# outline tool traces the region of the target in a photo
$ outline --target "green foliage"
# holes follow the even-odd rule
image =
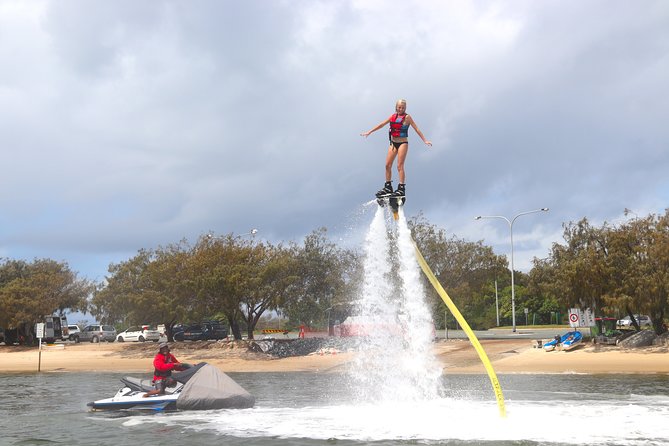
[[[30,263],[18,260],[3,260],[0,264],[0,326],[7,328],[19,328],[24,335],[29,335],[35,323],[41,321],[45,315],[56,314],[63,314],[65,309],[82,310],[87,309],[87,298],[95,287],[86,280],[77,278],[77,274],[71,270],[67,264],[47,259],[37,259]]]
[[[338,296],[345,293],[346,279],[344,264],[347,256],[326,241],[323,230],[305,238],[305,247],[277,245],[244,240],[231,234],[221,237],[202,236],[192,248],[186,242],[153,251],[141,251],[132,259],[110,267],[106,285],[98,290],[93,299],[93,312],[101,319],[112,323],[122,321],[127,324],[148,323],[164,323],[169,329],[178,321],[182,322],[208,319],[217,314],[224,314],[234,337],[241,340],[243,327],[249,338],[253,338],[253,332],[262,315],[267,311],[284,312],[309,323],[321,322],[327,306],[337,301]]]
[[[532,273],[532,286],[543,298],[544,302],[553,299],[564,308],[576,306],[593,308],[601,314],[617,316],[645,313],[651,317],[656,333],[661,334],[667,330],[664,320],[669,304],[669,212],[662,215],[650,215],[645,218],[636,218],[616,226],[605,223],[600,227],[593,227],[585,218],[578,222],[564,225],[564,237],[567,245],[554,244],[549,258],[543,261],[536,261]]]
[[[293,326],[304,325],[323,327],[337,319],[343,320],[350,314],[351,302],[354,298],[354,294],[360,282],[362,269],[360,260],[356,253],[338,247],[326,238],[326,228],[320,228],[307,236],[304,241],[303,246],[296,251],[296,273],[298,280],[294,288],[294,294],[282,307],[283,314],[287,316]]]
[[[277,245],[246,239],[229,234],[221,237],[202,236],[192,245],[185,241],[152,250],[140,250],[130,259],[110,266],[105,283],[97,287],[90,302],[90,310],[100,321],[123,327],[138,324],[165,324],[170,338],[174,323],[223,318],[227,321],[235,338],[240,339],[244,329],[250,338],[261,318],[281,316],[283,328],[294,328],[303,324],[322,329],[350,315],[363,279],[362,259],[357,251],[341,248],[327,238],[327,229],[321,227],[306,236],[302,244]],[[522,322],[527,307],[532,322],[551,324],[554,313],[563,315],[569,307],[593,308],[598,315],[650,314],[657,334],[667,331],[664,322],[669,304],[669,213],[630,220],[618,225],[592,226],[587,219],[564,225],[564,244],[555,243],[546,259],[535,259],[530,274],[515,271],[516,319]],[[420,215],[409,222],[415,241],[440,282],[473,328],[486,329],[496,325],[495,286],[496,282],[501,324],[511,325],[511,286],[507,260],[482,243],[463,240],[431,224]],[[21,261],[5,260],[0,263],[0,326],[31,325],[46,314],[87,308],[87,298],[94,290],[94,284],[77,278],[67,265],[50,260]],[[427,300],[436,326],[443,329],[446,307],[426,279]]]
[[[506,258],[494,254],[491,248],[483,245],[481,241],[469,242],[454,236],[447,237],[445,231],[428,223],[420,216],[409,222],[414,239],[427,262],[442,285],[472,328],[487,328],[495,324],[494,287],[491,305],[490,284],[494,284],[495,276],[505,281],[508,274]],[[428,292],[428,302],[435,320],[443,320],[439,315],[443,315],[445,306],[438,295],[424,277],[425,287]]]

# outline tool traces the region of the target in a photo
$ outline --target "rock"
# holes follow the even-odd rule
[[[267,354],[276,357],[282,358],[294,356],[305,356],[315,352],[328,351],[346,351],[354,346],[356,341],[351,338],[341,338],[330,337],[326,338],[287,339],[260,340],[251,342],[249,346],[250,351]]]
[[[658,346],[669,346],[669,332],[666,332],[661,335],[656,337],[657,338],[653,341],[653,345]]]
[[[624,348],[632,348],[649,346],[653,345],[654,340],[658,337],[653,330],[643,330],[632,335],[621,341],[620,341],[619,345]]]

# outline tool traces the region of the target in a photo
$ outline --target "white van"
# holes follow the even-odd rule
[[[57,340],[66,340],[68,337],[68,326],[66,317],[62,316],[48,315],[44,317],[44,338],[45,342],[49,343],[53,343]]]

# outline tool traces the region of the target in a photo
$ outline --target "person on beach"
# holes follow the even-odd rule
[[[154,369],[154,375],[153,382],[155,389],[146,393],[143,397],[147,397],[158,394],[164,394],[167,387],[172,387],[176,384],[175,380],[171,378],[172,371],[180,371],[191,367],[187,364],[179,362],[175,356],[170,353],[169,343],[164,342],[159,344],[159,353],[155,356],[153,361]]]
[[[360,135],[366,137],[388,124],[390,125],[389,132],[389,137],[390,143],[385,164],[385,183],[383,188],[376,193],[377,198],[392,196],[405,197],[405,172],[404,165],[408,150],[408,130],[410,125],[427,146],[432,146],[432,142],[426,139],[411,116],[406,113],[406,100],[401,99],[396,102],[395,113],[372,129]],[[392,183],[392,167],[396,157],[399,177],[398,189],[393,192]]]

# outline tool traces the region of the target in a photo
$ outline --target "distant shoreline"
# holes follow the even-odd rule
[[[616,374],[669,374],[669,349],[665,347],[647,347],[627,350],[616,346],[605,346],[586,343],[569,352],[546,352],[533,346],[529,340],[482,340],[481,343],[497,374],[542,374],[547,373]],[[328,350],[310,355],[284,358],[274,358],[264,354],[251,352],[242,344],[232,343],[210,344],[200,347],[194,343],[172,343],[172,352],[183,362],[209,362],[225,372],[301,372],[334,373],[344,372],[355,365],[356,352]],[[41,372],[122,372],[152,374],[152,358],[157,351],[157,343],[126,343],[72,344],[68,343],[44,347],[41,356]],[[433,352],[445,374],[484,374],[485,370],[480,359],[468,340],[440,340],[434,343]],[[37,372],[39,351],[35,348],[13,347],[0,347],[0,373]]]

